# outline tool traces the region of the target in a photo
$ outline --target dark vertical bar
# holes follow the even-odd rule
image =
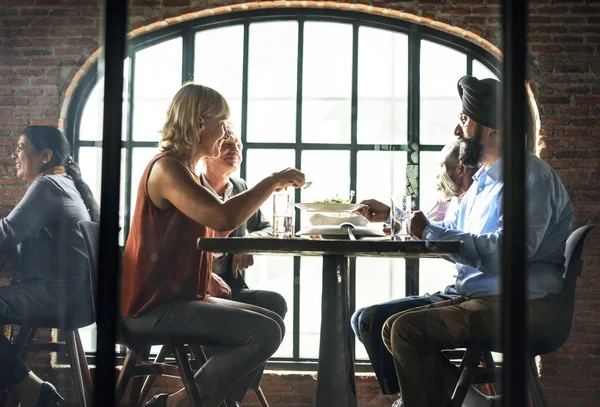
[[[248,76],[249,72],[248,68],[249,54],[249,23],[244,23],[243,54],[243,61],[242,84],[242,100],[241,106],[242,112],[241,127],[240,131],[242,144],[245,145],[247,140],[248,102]],[[243,150],[243,158],[240,169],[240,176],[245,179],[246,176],[247,161],[246,159],[247,153]]]
[[[413,196],[415,209],[419,207],[420,184],[419,180],[420,162],[419,158],[420,152],[420,44],[421,40],[418,28],[415,24],[411,28],[408,39],[408,88],[407,157],[406,180],[406,194]],[[419,291],[419,259],[405,259],[405,287],[406,295],[418,295]]]
[[[358,150],[357,146],[358,108],[358,73],[359,50],[359,34],[360,28],[359,24],[353,24],[352,55],[352,72],[351,87],[352,91],[351,98],[351,139],[350,162],[350,190],[357,191],[357,158]],[[356,307],[356,258],[350,258],[349,278],[350,280],[349,311],[351,315],[354,312]],[[353,349],[355,349],[355,336],[351,335],[350,343]]]
[[[502,406],[526,406],[526,375],[527,333],[526,329],[527,313],[525,268],[525,239],[524,232],[526,200],[524,182],[525,168],[524,139],[526,131],[526,103],[525,85],[527,60],[526,49],[527,1],[502,0],[502,42],[504,46],[502,114],[503,120],[501,125],[503,145],[504,195],[503,201],[505,225],[502,252],[502,300],[501,327],[504,356],[502,374]]]
[[[101,211],[98,284],[98,297],[102,299],[102,306],[97,308],[97,343],[94,406],[115,406],[115,351],[119,285],[119,248],[118,244],[120,179],[122,118],[123,68],[125,55],[128,3],[120,0],[105,0],[103,33],[104,43],[103,59],[105,76],[104,93],[102,174],[101,183]]]
[[[131,178],[133,162],[133,138],[132,134],[133,130],[134,93],[134,76],[136,61],[136,53],[131,54],[129,68],[129,74],[128,93],[127,91],[128,98],[127,123],[125,148],[126,146],[126,158],[125,181],[125,212],[123,229],[124,227],[124,238],[127,239],[130,227],[131,215],[132,177]]]
[[[301,156],[302,130],[302,109],[303,87],[303,55],[304,33],[304,20],[298,21],[298,37],[297,60],[297,87],[296,110],[296,136],[295,167],[301,169]],[[293,327],[293,358],[297,360],[299,358],[300,338],[300,274],[301,258],[296,256],[294,259],[294,273],[293,300],[294,304]],[[296,188],[295,195],[295,201],[300,203],[301,195],[301,190]],[[295,212],[295,225],[299,226],[301,221],[299,211]]]
[[[467,55],[466,59],[467,58],[466,62],[467,62],[466,68],[467,75],[473,75],[473,56],[471,55]]]
[[[183,35],[182,40],[182,84],[186,82],[194,80],[195,58],[195,44],[196,32],[190,30],[186,30]]]

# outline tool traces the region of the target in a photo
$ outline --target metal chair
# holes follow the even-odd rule
[[[530,360],[527,366],[527,379],[530,384],[529,393],[532,405],[536,407],[544,407],[548,406],[538,374],[535,356],[547,354],[556,351],[566,342],[571,329],[574,309],[576,285],[576,280],[581,274],[583,267],[582,255],[585,239],[594,225],[586,225],[575,230],[568,238],[565,249],[565,271],[563,275],[564,283],[563,288],[558,296],[561,312],[556,316],[554,324],[556,330],[553,335],[539,342],[530,343]],[[501,350],[497,343],[479,343],[468,346],[461,364],[461,374],[450,403],[450,407],[457,407],[462,406],[470,385],[474,384],[489,383],[496,381],[498,369],[494,369],[493,362],[491,369],[487,367],[479,367],[481,359],[494,362],[491,356],[492,351],[500,352]]]

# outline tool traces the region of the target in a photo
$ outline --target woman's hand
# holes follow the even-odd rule
[[[305,181],[305,174],[296,169],[292,168],[287,168],[283,170],[272,174],[271,177],[274,181],[276,185],[275,191],[281,191],[289,186],[293,186],[294,188],[298,188],[304,185]]]
[[[231,298],[231,289],[223,279],[219,276],[217,274],[211,273],[211,278],[209,282],[208,292],[211,296],[215,297],[224,298],[228,299]]]
[[[354,212],[365,217],[371,222],[384,222],[388,219],[390,212],[390,207],[376,200],[370,199],[372,200],[365,200],[359,203],[366,205]]]

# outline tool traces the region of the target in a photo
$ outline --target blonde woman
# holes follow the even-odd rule
[[[195,376],[203,407],[216,407],[226,398],[241,401],[249,385],[266,360],[278,349],[284,334],[284,321],[275,313],[259,307],[228,300],[230,290],[219,277],[211,272],[212,253],[196,251],[196,238],[228,234],[247,220],[273,192],[291,186],[298,188],[304,184],[304,175],[296,169],[288,169],[272,174],[247,191],[223,202],[201,185],[195,170],[197,163],[205,157],[219,157],[221,145],[228,137],[225,127],[230,112],[225,99],[213,89],[192,83],[183,86],[174,97],[168,110],[160,144],[161,153],[155,156],[146,167],[139,185],[135,212],[124,254],[121,299],[121,312],[125,326],[133,332],[163,333],[183,337],[189,342],[211,339],[223,345],[221,351],[211,357]],[[148,402],[146,406],[187,406],[186,394],[183,390],[171,395],[160,394]]]

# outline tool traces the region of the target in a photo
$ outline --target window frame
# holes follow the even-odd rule
[[[259,148],[264,149],[290,148],[295,150],[295,164],[300,169],[302,151],[319,150],[342,150],[350,152],[350,188],[356,190],[357,176],[357,155],[359,151],[402,151],[407,153],[407,194],[416,195],[417,208],[419,204],[420,151],[440,151],[443,145],[420,144],[420,42],[425,40],[448,47],[465,54],[466,74],[472,74],[473,60],[477,60],[501,79],[501,62],[482,48],[467,40],[426,26],[401,20],[391,17],[372,15],[361,12],[319,8],[286,8],[234,12],[188,21],[143,34],[128,41],[127,55],[130,59],[128,91],[127,128],[123,130],[122,147],[126,153],[125,168],[121,170],[125,180],[125,192],[124,231],[127,238],[131,218],[130,207],[132,188],[133,149],[143,147],[156,147],[156,142],[134,141],[132,137],[133,90],[136,53],[144,49],[178,37],[182,37],[182,83],[190,79],[194,72],[195,34],[200,31],[242,24],[244,29],[243,52],[242,105],[242,122],[239,131],[241,140],[244,145],[244,158],[240,170],[241,177],[246,177],[247,150]],[[350,143],[337,144],[302,143],[302,63],[304,23],[314,21],[352,24],[352,81]],[[296,108],[296,143],[273,143],[247,142],[249,27],[253,22],[298,21],[298,58]],[[361,26],[381,29],[408,35],[408,79],[407,144],[358,144],[357,139],[359,32]],[[83,111],[93,88],[100,76],[96,61],[83,77],[74,91],[68,110],[65,124],[66,134],[72,146],[74,159],[78,160],[80,147],[102,147],[102,141],[80,140],[79,132]],[[300,340],[300,257],[294,257],[293,284],[293,358],[274,358],[270,366],[275,368],[314,369],[317,358],[299,358]],[[417,295],[419,291],[419,259],[406,259],[406,295]],[[355,307],[356,284],[356,259],[350,259],[351,294],[351,310]],[[300,191],[296,190],[296,202],[300,200]],[[296,211],[296,225],[300,220],[300,214]]]

